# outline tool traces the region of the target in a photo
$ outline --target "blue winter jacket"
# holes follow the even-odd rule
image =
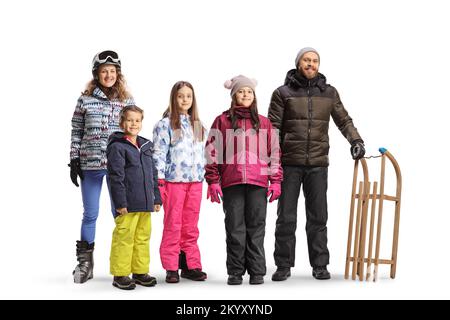
[[[127,208],[128,212],[154,212],[154,204],[162,204],[161,198],[157,182],[158,178],[158,173],[153,162],[152,151],[153,146],[152,142],[138,135],[137,140],[139,148],[124,138],[123,132],[115,132],[110,136],[107,148],[107,164],[109,184],[112,198],[115,208]]]

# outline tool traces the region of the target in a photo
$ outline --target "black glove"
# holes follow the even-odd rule
[[[352,142],[351,149],[350,149],[352,157],[355,160],[361,159],[365,154],[365,150],[363,141],[361,140],[356,140]]]
[[[76,187],[80,187],[79,186],[77,179],[77,176],[79,176],[81,180],[82,179],[84,178],[81,168],[80,161],[79,157],[74,159],[72,159],[68,165],[70,168],[70,177],[73,183]]]

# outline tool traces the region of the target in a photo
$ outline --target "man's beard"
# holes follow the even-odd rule
[[[305,71],[306,71],[311,70],[312,70],[312,67],[307,67],[306,70],[304,70],[302,67],[300,71],[301,71],[302,75],[306,77],[308,79],[312,79],[316,77],[318,73],[318,70],[312,71],[314,72],[311,76],[307,75]]]

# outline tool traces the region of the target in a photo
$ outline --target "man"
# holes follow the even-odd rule
[[[276,228],[275,234],[276,238],[274,256],[277,269],[272,278],[273,282],[286,280],[291,274],[289,269],[295,265],[295,247],[296,241],[295,234],[297,222],[297,204],[301,186],[303,184],[307,220],[306,228],[310,263],[313,269],[312,273],[314,278],[322,280],[330,279],[330,274],[327,269],[329,262],[329,252],[327,246],[327,181],[329,141],[328,131],[330,115],[339,129],[351,145],[351,152],[353,159],[360,159],[365,155],[364,143],[343,105],[335,88],[326,83],[326,77],[318,72],[320,63],[320,56],[315,49],[307,47],[300,50],[295,60],[296,69],[290,70],[287,74],[284,85],[275,90],[272,96],[268,116],[275,128],[279,129],[282,154],[281,162],[284,170],[284,180],[282,184],[282,192],[278,205]]]

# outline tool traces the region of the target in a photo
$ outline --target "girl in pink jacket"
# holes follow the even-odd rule
[[[280,163],[280,152],[278,134],[267,118],[258,114],[255,92],[256,80],[240,75],[224,83],[225,87],[231,90],[231,108],[217,117],[212,125],[206,145],[206,155],[208,163],[205,168],[205,179],[209,185],[207,197],[213,202],[220,203],[222,197],[225,216],[225,226],[226,232],[228,285],[237,285],[242,283],[242,277],[247,270],[250,276],[250,284],[263,284],[266,267],[264,248],[264,243],[267,197],[270,197],[270,202],[277,200],[281,193],[282,169]]]

